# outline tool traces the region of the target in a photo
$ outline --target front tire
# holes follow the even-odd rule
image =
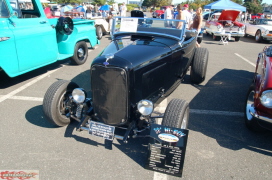
[[[103,32],[101,26],[97,26],[96,29],[96,33],[97,39],[100,39],[98,40],[102,39],[103,35]]]
[[[191,81],[196,84],[200,84],[201,83],[205,80],[207,68],[208,63],[208,59],[209,53],[207,49],[205,48],[196,48],[195,55],[194,53],[194,58],[191,66],[190,75]]]
[[[81,41],[77,43],[74,50],[74,54],[71,58],[72,63],[77,65],[81,65],[85,63],[87,59],[88,55],[88,49],[87,45],[85,41]]]
[[[220,37],[219,36],[215,36],[213,33],[212,38],[213,36],[213,40],[218,41],[220,40]]]
[[[240,39],[240,37],[235,37],[235,41],[238,42]]]
[[[245,124],[247,128],[251,130],[256,132],[260,132],[264,131],[264,128],[261,127],[257,121],[258,121],[257,118],[256,118],[250,114],[250,110],[252,112],[256,111],[254,109],[254,100],[255,90],[255,86],[256,85],[252,84],[249,89],[247,93],[247,97],[245,103],[244,115],[245,119]]]
[[[58,126],[64,126],[69,124],[71,119],[66,116],[68,112],[66,105],[65,107],[65,102],[69,101],[69,96],[75,88],[76,88],[80,87],[75,83],[69,81],[63,80],[59,80],[51,85],[46,92],[44,97],[43,104],[43,111],[47,120],[51,123]]]
[[[184,129],[188,129],[189,115],[189,105],[185,100],[179,99],[172,99],[169,103],[165,111],[163,120],[162,121],[162,125],[172,127]]]
[[[255,41],[259,43],[261,43],[263,39],[262,36],[260,29],[259,31],[258,29],[255,35]]]

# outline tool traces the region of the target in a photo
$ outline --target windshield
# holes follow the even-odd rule
[[[270,19],[260,19],[259,22],[260,25],[267,25],[272,26],[272,20]]]
[[[183,20],[170,20],[146,18],[126,17],[116,17],[113,19],[112,30],[112,35],[114,36],[118,34],[128,33],[136,33],[154,35],[162,35],[171,37],[177,39],[181,39],[183,36],[185,32],[185,21]],[[177,26],[181,26],[178,29]]]

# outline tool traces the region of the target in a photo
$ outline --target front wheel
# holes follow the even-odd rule
[[[208,59],[209,53],[207,49],[205,48],[196,48],[195,55],[194,53],[194,58],[191,66],[190,75],[191,81],[194,83],[199,84],[205,80],[207,67],[208,63]]]
[[[86,62],[88,55],[88,49],[87,45],[85,41],[81,41],[77,43],[74,50],[74,54],[71,58],[72,63],[78,65],[84,64]]]
[[[47,120],[51,123],[58,126],[64,126],[69,124],[70,122],[70,118],[66,116],[69,112],[67,106],[66,108],[66,104],[69,100],[69,97],[74,89],[79,87],[77,84],[69,81],[63,80],[59,80],[51,85],[46,92],[44,97],[43,104],[43,111]]]
[[[255,40],[256,42],[261,43],[262,41],[262,35],[260,30],[258,30],[255,35]]]
[[[245,105],[244,114],[245,120],[245,124],[247,128],[253,131],[258,132],[264,131],[264,128],[261,127],[257,121],[259,121],[249,112],[255,112],[254,104],[255,86],[256,85],[252,84],[249,89],[248,91],[246,100]]]
[[[240,37],[235,37],[235,41],[237,41],[237,43],[240,39]]]
[[[172,99],[169,103],[165,111],[164,116],[162,121],[162,125],[172,127],[184,129],[188,129],[189,115],[189,105],[185,100],[179,99]]]

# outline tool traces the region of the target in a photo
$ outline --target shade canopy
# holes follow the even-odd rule
[[[234,9],[239,10],[244,12],[246,11],[246,7],[240,5],[229,0],[220,0],[215,2],[214,2],[204,6],[204,9]]]

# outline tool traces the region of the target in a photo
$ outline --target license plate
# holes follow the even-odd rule
[[[91,121],[90,123],[89,134],[96,136],[101,137],[105,139],[113,141],[115,128],[114,126],[110,126],[102,123],[94,122],[96,121]]]

